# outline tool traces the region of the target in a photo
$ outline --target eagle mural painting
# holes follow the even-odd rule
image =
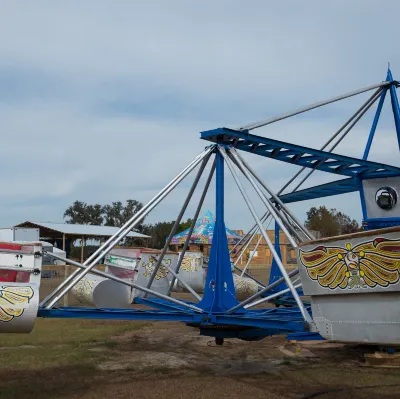
[[[344,248],[336,246],[335,247],[319,246],[310,251],[299,251],[299,257],[300,261],[305,268],[309,277],[313,280],[317,280],[321,286],[332,290],[338,288],[343,289],[372,288],[377,286],[386,287],[399,281],[400,273],[400,240],[392,240],[384,238],[376,238],[375,240],[366,242],[353,246],[348,242]]]

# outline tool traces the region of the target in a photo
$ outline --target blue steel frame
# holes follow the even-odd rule
[[[75,307],[62,307],[50,309],[39,308],[38,317],[51,318],[77,318],[100,319],[137,320],[168,321],[182,322],[200,329],[200,334],[220,338],[238,338],[248,340],[262,339],[266,336],[288,333],[303,333],[309,330],[298,308],[279,309],[246,310],[242,308],[229,315],[225,312],[239,303],[236,298],[224,220],[224,159],[220,153],[216,150],[216,219],[204,293],[202,300],[195,305],[204,311],[199,313],[182,306],[158,298],[136,298],[135,303],[146,305],[152,309],[148,310],[126,309],[99,309]]]
[[[213,142],[220,142],[248,152],[300,166],[350,177],[348,178],[309,188],[280,196],[282,202],[287,203],[318,198],[359,191],[363,216],[363,224],[366,229],[372,229],[400,225],[400,218],[368,218],[362,185],[362,181],[366,179],[380,178],[400,176],[400,168],[367,160],[377,127],[387,91],[390,91],[391,102],[399,148],[400,150],[400,108],[396,90],[398,82],[393,80],[392,74],[389,67],[385,81],[390,82],[382,91],[362,159],[353,158],[267,138],[250,134],[248,130],[234,130],[226,128],[219,128],[201,133],[201,138]]]
[[[294,192],[286,194],[280,196],[281,201],[284,203],[289,203],[331,196],[359,191],[359,184],[357,180],[353,178],[348,178],[312,187]]]
[[[300,166],[336,174],[350,177],[359,176],[363,178],[377,178],[395,176],[400,175],[400,168],[380,163],[368,161],[297,145],[251,134],[246,131],[240,131],[224,128],[217,129],[201,133],[201,138],[209,141],[222,143],[228,146],[231,145],[237,149]]]
[[[390,68],[389,68],[387,73],[386,80],[391,82],[391,84],[383,89],[375,115],[366,146],[363,157],[363,160],[367,160],[375,133],[377,127],[387,91],[390,91],[392,110],[394,119],[399,148],[400,150],[400,109],[396,91],[396,87]],[[363,186],[363,180],[366,179],[362,176],[357,177],[359,178],[354,179],[357,183],[360,195],[361,205],[363,216],[363,225],[366,230],[382,228],[396,226],[400,225],[400,218],[369,218],[368,215],[365,200],[365,196]]]
[[[198,327],[201,334],[217,337],[233,337],[245,339],[258,339],[270,335],[289,332],[292,339],[317,339],[321,337],[317,334],[308,332],[308,326],[304,321],[298,308],[251,310],[240,308],[237,312],[227,315],[226,311],[237,304],[230,262],[224,219],[224,160],[221,154],[216,150],[216,220],[205,288],[203,298],[196,306],[204,311],[199,313],[164,300],[151,298],[140,299],[136,302],[149,306],[153,310],[121,309],[103,309],[64,307],[49,309],[40,308],[37,316],[51,318],[81,318],[104,319],[177,321]],[[386,79],[391,81],[390,87],[383,89],[364,153],[363,159],[353,158],[253,135],[245,130],[239,131],[225,128],[221,128],[201,133],[201,138],[263,156],[290,163],[349,177],[345,179],[280,196],[284,203],[360,191],[363,214],[366,218],[365,204],[362,188],[362,180],[369,178],[400,176],[400,169],[393,166],[367,161],[387,90],[390,92],[398,140],[400,149],[400,110],[395,88],[397,84],[393,79],[389,68]],[[365,220],[369,227],[387,223],[400,224],[400,219],[383,219]],[[281,274],[274,271],[278,266],[273,261],[270,279],[270,284]],[[280,255],[279,236],[279,227],[275,227],[275,247]],[[310,306],[306,309],[311,312]]]
[[[213,313],[222,313],[238,304],[235,293],[229,252],[224,219],[224,159],[218,150],[216,153],[216,220],[213,235],[212,245],[209,260],[206,282],[203,298],[199,304],[203,309]]]
[[[121,309],[100,309],[77,307],[61,307],[48,310],[43,308],[39,309],[38,316],[46,318],[75,318],[98,319],[125,320],[175,321],[176,322],[183,322],[209,331],[209,336],[212,331],[212,327],[219,326],[225,326],[230,327],[225,330],[228,336],[238,329],[236,327],[242,327],[241,332],[250,329],[261,337],[276,334],[278,330],[280,333],[291,332],[306,332],[307,328],[298,309],[294,308],[288,309],[267,309],[251,311],[246,311],[245,313],[228,315],[221,313],[211,313],[197,314],[190,312],[151,310]],[[260,328],[262,331],[255,331]]]
[[[359,191],[363,216],[363,225],[365,229],[390,227],[400,225],[400,218],[368,218],[365,201],[365,197],[362,182],[365,175],[362,173],[357,176],[317,186],[280,196],[281,201],[287,203],[353,192]],[[390,69],[388,69],[386,81],[392,82],[389,87],[385,87],[382,91],[376,112],[373,121],[362,159],[367,160],[379,120],[387,92],[390,89],[392,109],[394,116],[397,135],[400,149],[400,116],[399,105],[395,88],[395,84]],[[275,261],[272,262],[269,283],[271,284],[282,276]],[[289,293],[275,300],[275,304],[291,304],[295,305],[292,295]],[[279,233],[279,226],[275,225],[275,248],[280,256]],[[278,292],[285,288],[287,284],[283,283],[278,287],[272,291]],[[271,157],[276,155],[271,154]]]

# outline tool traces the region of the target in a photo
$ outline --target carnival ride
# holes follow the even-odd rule
[[[213,336],[220,345],[226,337],[248,340],[257,340],[273,334],[289,334],[296,338],[319,337],[348,341],[390,344],[400,344],[400,316],[397,309],[400,298],[400,214],[397,195],[400,189],[400,168],[367,160],[385,99],[389,91],[398,141],[400,146],[400,112],[396,89],[399,85],[389,70],[385,81],[263,121],[242,126],[236,129],[221,128],[201,133],[201,139],[212,142],[169,183],[82,264],[50,253],[53,257],[76,267],[75,271],[39,304],[40,259],[44,251],[35,243],[11,247],[8,243],[0,247],[0,268],[21,273],[32,277],[22,283],[15,280],[1,284],[0,309],[0,331],[30,332],[36,317],[177,321],[199,329],[200,334]],[[147,215],[197,167],[196,175],[163,249],[157,255],[146,281],[139,284],[96,269],[96,265]],[[255,135],[249,132],[255,129],[372,90],[373,94],[362,105],[319,150]],[[360,192],[365,232],[317,241],[288,208],[289,203],[347,193]],[[182,278],[180,270],[189,240],[215,173],[216,219],[205,285],[201,298]],[[148,307],[110,308],[63,307],[56,304],[89,273],[105,278],[143,293],[141,297],[135,297],[135,303]],[[265,241],[273,256],[270,283],[266,286],[246,272],[251,258],[242,270],[235,264],[236,272],[255,281],[262,289],[241,302],[236,298],[230,256],[240,257],[257,233]],[[224,167],[229,170],[255,222],[254,226],[229,252],[224,219]],[[276,195],[241,155],[241,151],[300,166],[299,170]],[[211,162],[212,166],[199,200],[187,238],[174,269],[163,263],[171,242],[206,167]],[[362,159],[337,154],[332,152],[377,100],[378,105]],[[297,252],[299,268],[287,273],[281,259],[279,247],[279,229]],[[300,190],[301,185],[317,170],[343,176],[341,180]],[[259,216],[239,176],[245,178],[266,207],[266,213]],[[197,299],[191,302],[170,296],[176,279]],[[153,287],[161,267],[171,276],[168,292],[162,293]],[[291,306],[282,308],[256,308],[256,306],[278,299]],[[276,239],[274,245],[266,232],[266,225],[271,219],[275,222]],[[290,193],[283,193],[305,170],[309,171]],[[311,303],[304,303],[300,297],[304,294],[311,297]]]

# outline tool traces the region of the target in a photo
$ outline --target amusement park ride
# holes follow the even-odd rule
[[[400,168],[367,160],[385,99],[390,96],[398,141],[400,146],[400,110],[396,92],[399,82],[393,79],[389,68],[385,81],[263,121],[234,129],[221,128],[201,133],[201,138],[211,143],[166,186],[82,264],[51,253],[47,254],[75,266],[76,270],[48,296],[39,303],[39,295],[42,249],[37,243],[1,244],[0,269],[8,270],[13,278],[0,283],[0,332],[29,332],[33,327],[36,318],[79,318],[176,321],[198,328],[201,334],[214,337],[219,345],[226,338],[239,338],[245,340],[258,340],[274,334],[287,334],[299,338],[321,338],[349,342],[361,342],[388,345],[400,344],[400,315],[398,308],[400,297],[400,208],[397,203],[400,190]],[[96,269],[96,265],[148,214],[197,167],[198,171],[185,201],[162,251],[155,256],[151,271],[142,282],[124,279]],[[368,91],[374,91],[369,98],[320,150],[254,135],[252,130]],[[348,193],[360,192],[364,232],[316,240],[288,208],[288,203]],[[214,175],[216,188],[216,218],[208,269],[202,297],[189,286],[181,267],[193,228]],[[259,291],[241,301],[237,299],[230,257],[246,249],[257,232],[265,240],[273,256],[270,283],[266,286],[256,280]],[[88,275],[97,275],[142,293],[134,297],[134,305],[124,308],[61,307],[56,304]],[[255,222],[254,227],[229,252],[224,219],[224,168],[230,172]],[[300,166],[300,170],[276,195],[240,155],[242,151]],[[213,164],[200,198],[186,242],[175,266],[164,263],[171,242],[208,162]],[[377,100],[378,104],[362,160],[332,152]],[[296,250],[299,267],[288,274],[281,260],[279,246],[279,230],[283,231],[289,242]],[[315,170],[336,174],[346,178],[305,189],[298,189]],[[239,177],[246,179],[265,205],[266,214],[259,216]],[[196,302],[185,301],[170,295],[176,279],[196,298]],[[261,308],[257,306],[283,297],[290,306]],[[272,243],[264,227],[269,220],[275,221],[276,241]],[[285,189],[305,171],[309,171],[292,192],[284,194]],[[157,281],[169,274],[167,292],[157,290]],[[254,280],[246,271],[242,270],[235,265],[235,272]],[[310,303],[301,301],[303,295],[310,297]]]

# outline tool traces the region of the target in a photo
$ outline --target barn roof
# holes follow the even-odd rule
[[[54,237],[57,235],[64,234],[67,236],[75,236],[79,238],[84,236],[89,237],[109,237],[115,234],[120,229],[118,227],[95,225],[70,224],[64,223],[37,222],[26,221],[13,227],[27,227],[40,228],[40,237]],[[130,232],[126,237],[143,238],[150,238],[149,236],[134,232]]]

